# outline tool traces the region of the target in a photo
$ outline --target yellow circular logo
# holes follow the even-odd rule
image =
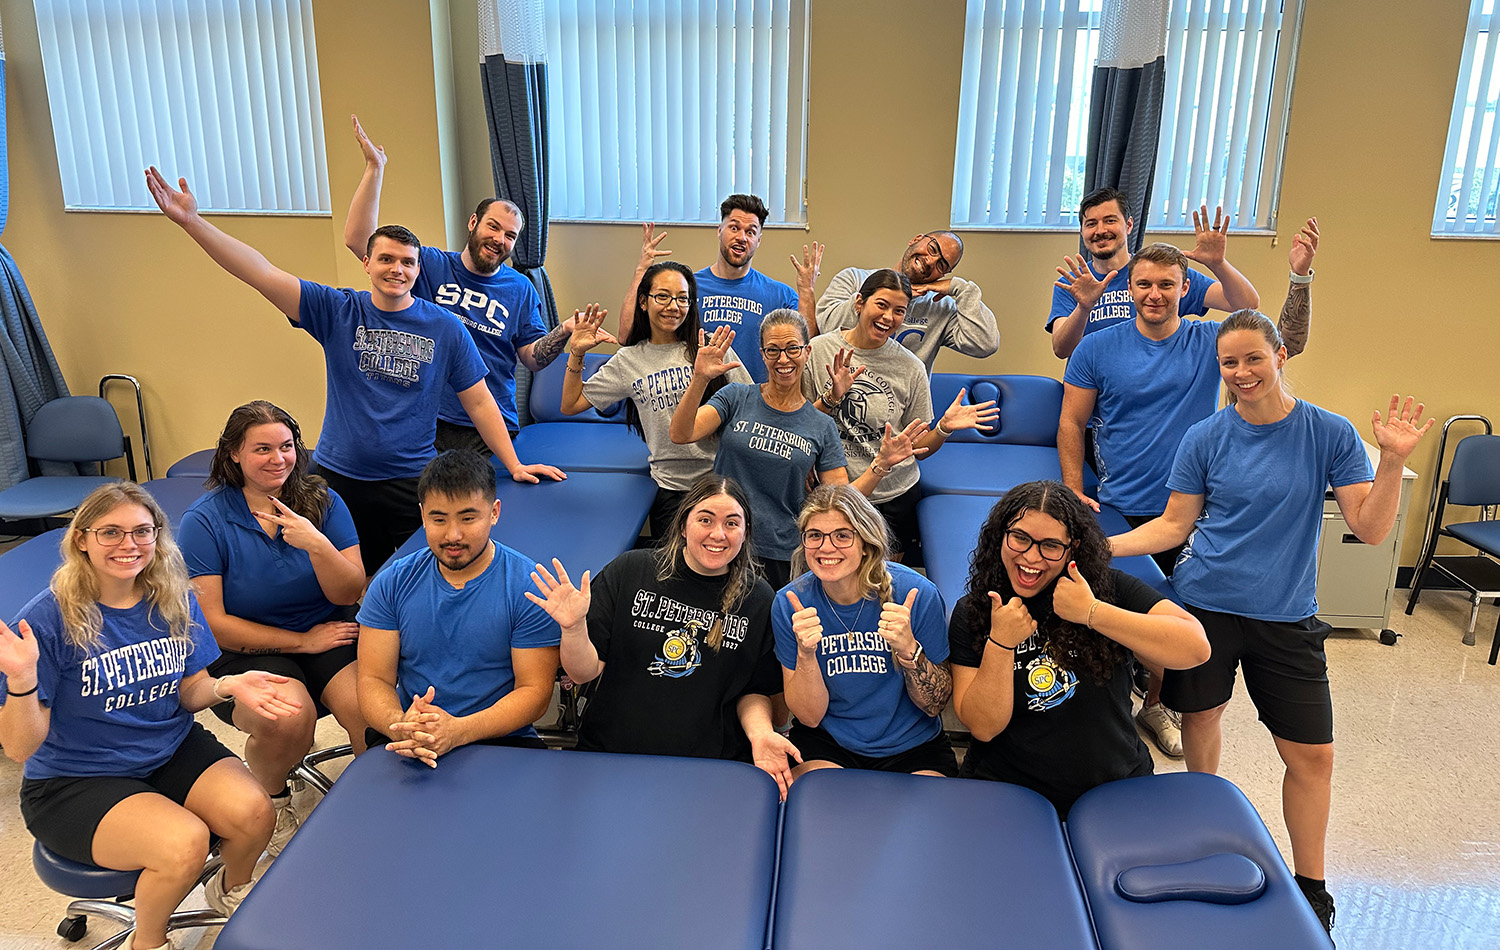
[[[687,651],[687,643],[682,637],[674,635],[668,638],[663,645],[663,655],[666,659],[674,661],[682,658]]]
[[[1028,675],[1028,682],[1033,689],[1043,693],[1051,689],[1055,683],[1055,671],[1049,666],[1040,666],[1030,671]]]

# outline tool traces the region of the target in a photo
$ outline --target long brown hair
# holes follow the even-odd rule
[[[718,495],[728,496],[738,504],[744,515],[744,542],[738,554],[729,564],[720,609],[706,638],[707,645],[717,651],[722,643],[724,631],[724,616],[739,607],[752,591],[762,575],[753,550],[753,517],[749,500],[743,489],[734,479],[714,473],[708,473],[697,479],[679,504],[668,531],[655,550],[658,581],[667,581],[676,574],[679,562],[684,561],[685,531],[693,510],[704,501]]]
[[[205,486],[211,489],[224,485],[243,489],[245,482],[242,469],[231,454],[241,450],[249,428],[264,424],[283,424],[291,431],[296,456],[296,460],[278,496],[281,502],[320,529],[331,502],[328,485],[321,477],[308,474],[309,453],[303,443],[298,422],[284,410],[266,400],[256,400],[233,409],[219,439]]]

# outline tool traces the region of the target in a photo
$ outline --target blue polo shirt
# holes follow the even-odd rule
[[[745,368],[756,383],[767,382],[768,371],[763,360],[759,358],[760,329],[764,316],[777,309],[798,309],[798,298],[795,290],[787,284],[765,276],[752,268],[743,277],[736,279],[722,279],[713,274],[710,268],[704,268],[694,274],[698,295],[700,322],[706,333],[711,334],[717,326],[726,325],[735,331],[735,348],[739,353],[750,354],[752,358],[745,361]]]
[[[541,299],[532,283],[514,268],[504,264],[490,276],[476,274],[463,265],[461,253],[423,246],[419,254],[420,271],[412,292],[416,297],[433,302],[457,316],[473,340],[488,371],[485,380],[500,409],[508,428],[515,431],[519,427],[515,397],[515,371],[518,349],[538,340],[547,332],[541,313]],[[438,417],[458,425],[473,425],[454,392],[444,393]]]
[[[293,632],[304,632],[325,621],[338,609],[323,593],[308,553],[287,543],[279,529],[274,537],[267,534],[251,512],[241,488],[223,486],[199,498],[183,516],[177,540],[191,576],[219,576],[222,581],[225,611],[232,616]],[[340,497],[330,489],[330,506],[319,529],[340,552],[359,543],[350,512]]]

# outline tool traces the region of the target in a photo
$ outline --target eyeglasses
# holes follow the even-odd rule
[[[101,546],[110,547],[118,546],[122,543],[127,534],[139,545],[149,545],[154,543],[159,531],[159,525],[144,525],[128,530],[114,526],[108,526],[101,528],[89,528],[79,529],[83,532],[91,532],[95,534],[96,540]]]
[[[847,549],[853,546],[858,539],[858,535],[852,529],[836,529],[835,531],[826,533],[815,529],[808,529],[803,532],[802,539],[804,547],[815,550],[821,546],[825,538],[830,539],[836,549]]]
[[[794,344],[779,348],[774,346],[761,347],[761,351],[766,359],[772,362],[778,362],[783,353],[790,359],[795,360],[808,346]]]
[[[946,272],[953,268],[946,259],[942,252],[940,244],[934,239],[929,239],[930,243],[927,249],[929,254],[935,257],[941,264]]]
[[[1036,540],[1024,532],[1016,529],[1007,530],[1005,537],[1007,545],[1011,550],[1017,553],[1024,553],[1028,551],[1035,545],[1044,559],[1055,562],[1060,561],[1066,557],[1072,545],[1064,542],[1053,539]]]
[[[691,297],[687,294],[683,294],[675,296],[666,292],[657,292],[649,295],[650,299],[656,302],[659,306],[664,308],[675,302],[680,308],[685,309],[689,308],[691,303]]]

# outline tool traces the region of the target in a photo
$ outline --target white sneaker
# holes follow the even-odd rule
[[[1181,758],[1183,753],[1179,715],[1159,702],[1152,705],[1144,706],[1136,716],[1136,721],[1145,731],[1159,749],[1168,757]]]
[[[301,820],[296,812],[293,795],[289,791],[285,796],[271,798],[275,814],[275,826],[266,850],[273,857],[280,854],[289,840],[300,827]]]
[[[131,946],[133,950],[178,950],[177,945],[169,935],[166,943],[154,948],[142,948],[137,946],[132,942]]]
[[[204,886],[205,901],[212,910],[225,917],[231,916],[248,894],[253,886],[254,880],[230,889],[225,890],[224,877],[225,871],[221,868]]]

